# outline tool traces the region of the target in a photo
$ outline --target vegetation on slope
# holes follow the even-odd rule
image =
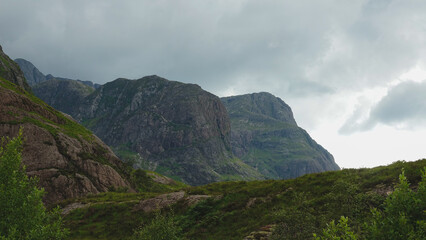
[[[421,178],[421,169],[426,166],[426,159],[413,162],[398,161],[388,166],[369,169],[345,169],[341,171],[327,172],[307,175],[291,180],[275,180],[244,182],[222,182],[201,186],[183,188],[187,196],[206,195],[210,197],[193,205],[189,205],[184,201],[179,201],[167,208],[163,208],[160,214],[173,220],[181,231],[181,236],[190,239],[240,239],[267,225],[276,224],[274,235],[281,236],[284,231],[290,239],[311,239],[313,233],[320,233],[331,220],[339,220],[343,215],[349,218],[353,231],[357,232],[361,231],[361,224],[371,216],[370,212],[373,207],[383,210],[386,197],[393,189],[403,168],[405,169],[405,174],[413,189],[416,189]],[[159,194],[146,192],[137,194],[124,194],[115,197],[116,201],[106,201],[100,200],[93,204],[73,211],[64,218],[71,230],[73,239],[122,239],[126,236],[130,237],[136,228],[150,225],[158,212],[151,212],[135,211],[134,207],[143,199],[147,199]],[[95,195],[91,199],[103,199],[105,195]]]
[[[309,173],[335,170],[339,169],[332,155],[326,150],[314,141],[305,130],[297,126],[291,109],[285,102],[269,93],[262,92],[222,98],[221,99],[227,109],[231,123],[231,142],[232,150],[235,155],[246,163],[254,168],[267,178],[272,179],[285,179],[294,178]]]
[[[33,178],[29,179],[25,173],[25,169],[22,165],[22,150],[23,138],[21,129],[18,136],[12,139],[2,137],[0,145],[0,239],[4,240],[37,239],[64,239],[67,235],[68,231],[62,228],[62,219],[57,209],[51,212],[46,211],[42,201],[44,190],[37,187],[37,179]]]

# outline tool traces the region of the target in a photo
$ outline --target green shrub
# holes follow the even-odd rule
[[[342,216],[338,222],[339,223],[335,224],[334,220],[329,223],[331,224],[327,224],[327,227],[325,228],[320,236],[315,235],[314,233],[314,240],[357,240],[358,238],[348,225],[348,218],[343,216]]]
[[[422,171],[422,179],[418,187],[418,191],[415,192],[411,189],[403,170],[399,177],[399,183],[391,194],[386,198],[383,212],[375,208],[372,211],[372,217],[371,221],[365,224],[367,231],[367,239],[377,240],[382,239],[406,240],[407,239],[426,239],[426,226],[425,222],[426,216],[426,167],[423,173]]]
[[[164,216],[158,211],[155,216],[150,223],[142,227],[135,231],[135,232],[131,238],[131,240],[178,240],[182,239],[180,235],[181,235],[181,229],[179,228],[174,220],[173,213],[169,216]]]
[[[51,212],[47,212],[42,202],[44,191],[36,187],[37,181],[33,178],[29,179],[26,175],[21,156],[22,148],[22,128],[18,136],[12,140],[2,138],[0,149],[0,239],[33,239],[37,240],[52,239],[64,239],[67,235],[67,230],[62,229],[62,220],[58,208]]]

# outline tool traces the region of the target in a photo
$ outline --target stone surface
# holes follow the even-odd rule
[[[186,192],[181,191],[180,192],[176,192],[165,194],[160,195],[154,198],[143,200],[132,209],[135,211],[139,211],[141,210],[145,212],[151,212],[158,209],[162,209],[163,208],[171,205],[179,201],[180,200],[184,199],[185,193]]]
[[[31,91],[31,89],[26,80],[23,73],[19,67],[18,64],[13,61],[5,54],[0,45],[0,77],[15,84],[23,89],[27,91]]]
[[[29,93],[24,91],[6,79],[0,76],[0,136],[15,137],[22,126],[24,141],[22,159],[29,176],[37,176],[40,186],[44,188],[47,194],[43,200],[47,203],[52,203],[69,198],[80,197],[90,193],[94,194],[118,188],[130,188],[129,183],[118,173],[125,168],[123,164],[103,142],[86,129],[52,108]],[[8,74],[14,76],[19,76],[19,71]],[[8,64],[12,65],[13,61],[9,60]],[[14,71],[13,68],[7,71]]]
[[[138,156],[134,166],[152,170],[192,185],[199,185],[222,180],[233,179],[247,180],[263,178],[252,168],[233,156],[230,146],[230,124],[226,110],[219,98],[203,90],[197,85],[171,81],[155,76],[149,76],[138,80],[118,79],[101,86],[94,92],[86,96],[74,94],[72,88],[63,86],[60,90],[59,85],[47,82],[35,86],[35,93],[43,100],[62,111],[69,114],[89,128],[104,141],[115,149],[125,157],[131,155]],[[61,96],[72,96],[65,101],[57,96],[61,91]]]
[[[46,81],[46,79],[45,75],[38,70],[32,63],[24,59],[20,58],[14,60],[19,66],[22,71],[27,82],[31,87],[39,83]]]
[[[339,169],[332,155],[326,150],[312,139],[306,131],[297,126],[290,107],[285,102],[269,93],[264,92],[223,98],[221,98],[228,111],[231,122],[231,144],[233,153],[249,165],[253,167],[268,178],[279,179],[283,179],[294,178],[309,173],[320,172]]]

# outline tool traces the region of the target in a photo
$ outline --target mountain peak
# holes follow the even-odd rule
[[[264,117],[271,118],[271,119],[283,121],[289,124],[297,125],[292,112],[291,108],[284,101],[268,92],[261,92],[257,93],[254,93],[236,96],[222,98],[222,100],[228,108],[229,115],[240,115],[242,112],[249,113],[252,115],[261,115]],[[249,121],[257,121],[258,118],[253,118]]]
[[[19,66],[21,69],[27,81],[30,86],[33,86],[39,83],[46,81],[46,78],[43,73],[38,70],[30,61],[20,58],[18,58],[14,60]]]

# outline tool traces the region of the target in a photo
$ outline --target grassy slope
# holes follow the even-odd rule
[[[283,221],[283,215],[293,209],[315,215],[312,231],[319,231],[326,223],[343,215],[349,216],[356,220],[369,213],[371,207],[379,207],[385,197],[383,192],[389,191],[398,180],[398,176],[403,168],[409,181],[414,187],[420,180],[420,170],[426,166],[426,159],[413,162],[397,162],[385,167],[378,167],[370,169],[346,169],[341,171],[327,172],[307,175],[291,180],[277,180],[242,182],[222,182],[196,187],[189,187],[183,188],[188,195],[205,194],[216,196],[190,207],[186,206],[183,202],[179,202],[171,207],[176,220],[188,239],[240,239],[263,226]],[[133,229],[141,225],[149,222],[153,215],[140,212],[133,212],[132,208],[139,200],[149,198],[161,193],[146,193],[128,194],[108,193],[78,200],[82,202],[87,201],[96,202],[91,207],[76,210],[67,216],[65,220],[72,233],[72,239],[122,239],[132,234]],[[170,209],[162,212],[168,214]]]

